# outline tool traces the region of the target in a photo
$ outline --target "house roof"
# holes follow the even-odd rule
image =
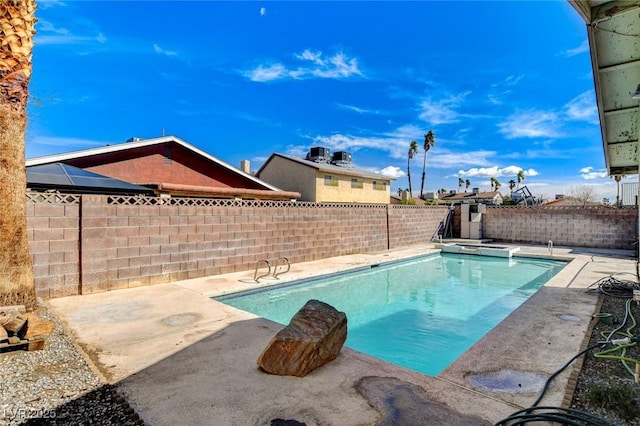
[[[363,169],[354,167],[332,165],[334,164],[316,162],[296,157],[277,153],[273,153],[263,165],[255,174],[259,177],[261,172],[275,157],[280,157],[303,165],[317,170],[321,172],[357,177],[364,177],[368,178],[389,181],[396,179]]]
[[[64,162],[73,159],[97,155],[112,153],[126,150],[171,142],[175,143],[234,173],[242,176],[267,189],[274,191],[280,191],[281,189],[265,182],[221,160],[185,141],[175,136],[164,136],[159,138],[141,139],[133,138],[130,142],[83,150],[32,158],[26,160],[26,166],[33,166],[59,162]]]
[[[598,202],[590,201],[585,201],[575,197],[569,196],[547,202],[543,204],[542,203],[542,207],[567,206],[606,206],[603,204]]]
[[[451,201],[464,200],[489,199],[492,199],[499,195],[502,197],[502,194],[498,191],[490,191],[488,192],[484,192],[472,193],[474,192],[466,193],[458,193],[444,196],[439,199],[443,200]]]
[[[53,163],[36,166],[29,166],[26,168],[27,178],[27,187],[34,189],[55,189],[67,191],[91,193],[128,194],[154,194],[152,189],[115,179],[62,163]]]
[[[638,10],[640,5],[639,1],[581,0],[568,0],[586,22],[599,117],[606,165],[609,175],[621,175],[638,173],[638,155],[637,150],[640,121],[640,109],[637,100],[632,99],[630,95],[640,84],[640,50],[638,46],[638,29],[640,25]]]

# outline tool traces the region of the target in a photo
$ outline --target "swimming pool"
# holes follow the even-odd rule
[[[522,257],[504,258],[441,253],[407,261],[388,264],[348,273],[215,298],[221,302],[283,324],[288,324],[292,316],[310,299],[317,299],[330,304],[347,315],[348,331],[346,346],[395,364],[432,376],[437,375],[519,306],[565,266],[566,262]]]

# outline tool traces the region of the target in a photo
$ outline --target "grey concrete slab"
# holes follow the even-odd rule
[[[470,420],[493,423],[530,404],[538,396],[534,386],[518,392],[483,388],[469,378],[504,372],[527,372],[547,377],[579,351],[598,298],[584,290],[596,280],[613,273],[634,271],[635,263],[628,253],[562,248],[554,248],[554,256],[574,259],[563,271],[436,378],[429,377],[344,348],[337,359],[303,378],[271,376],[257,369],[256,360],[270,339],[282,326],[214,301],[208,297],[324,273],[341,271],[433,251],[431,245],[364,255],[354,255],[292,265],[291,272],[275,280],[252,281],[253,271],[90,295],[53,299],[47,302],[106,378],[119,386],[143,419],[154,425],[190,424],[255,425],[269,424],[275,418],[294,419],[310,425],[356,425],[389,424],[389,415],[380,404],[380,394],[398,401],[390,409],[413,410],[432,406],[433,417],[416,424],[452,424],[454,417],[460,425]],[[555,381],[544,401],[551,405],[560,405],[567,385],[568,371]],[[549,257],[547,247],[521,247],[521,254]],[[400,413],[398,418],[408,419],[421,417]],[[452,421],[442,423],[442,416]]]

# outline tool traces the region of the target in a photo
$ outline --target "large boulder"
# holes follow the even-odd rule
[[[323,302],[316,300],[309,300],[293,317],[288,325],[274,336],[257,360],[257,364],[265,371],[272,374],[302,377],[321,366],[331,361],[337,357],[347,337],[347,319],[345,313],[338,311],[333,307]]]

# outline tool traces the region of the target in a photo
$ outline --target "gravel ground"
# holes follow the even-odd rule
[[[55,323],[55,330],[46,338],[45,349],[38,351],[17,351],[0,354],[0,425],[34,425],[38,424],[57,425],[140,425],[144,424],[112,386],[102,382],[80,354],[71,340],[64,332],[58,320],[41,305],[36,313],[41,318],[51,320]]]
[[[615,347],[611,344],[587,352],[578,379],[578,383],[573,397],[572,408],[600,416],[616,425],[623,425],[640,426],[640,385],[636,383],[633,376],[618,359],[604,359],[595,354]],[[640,325],[628,330],[634,323],[633,319],[629,317],[623,327],[626,309],[625,305],[627,299],[609,296],[605,296],[600,312],[612,314],[613,324],[609,325],[599,322],[594,326],[589,345],[593,345],[605,340],[614,329],[621,327],[620,332],[628,332],[633,336],[640,336]],[[640,360],[640,347],[636,344],[626,350],[625,357],[636,360]],[[630,314],[640,323],[640,306],[635,302],[630,302]],[[609,355],[621,356],[623,352],[619,349]],[[629,368],[635,372],[635,366],[634,362],[628,362]],[[625,338],[623,334],[617,333],[612,339]]]

